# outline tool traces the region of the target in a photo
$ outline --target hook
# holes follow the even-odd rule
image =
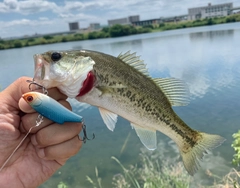
[[[25,81],[29,83],[29,90],[32,91],[34,90],[30,87],[33,85],[35,85],[39,87],[40,88],[42,88],[43,93],[46,95],[48,95],[48,93],[47,89],[43,86],[35,82],[33,78],[33,80],[27,80]]]
[[[86,143],[86,140],[93,140],[95,138],[95,134],[93,132],[93,136],[92,139],[89,139],[87,135],[86,129],[86,125],[84,124],[83,123],[82,130],[83,128],[83,133],[84,135],[82,140],[81,139],[79,140],[83,141],[83,143]]]

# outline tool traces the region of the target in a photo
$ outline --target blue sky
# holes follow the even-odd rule
[[[68,22],[78,21],[81,28],[88,27],[90,23],[99,23],[102,25],[107,25],[107,20],[125,17],[132,15],[140,15],[140,20],[155,18],[186,14],[188,8],[207,5],[209,3],[216,4],[233,2],[233,7],[240,6],[240,0],[234,0],[230,1],[224,0],[152,0],[77,0],[5,0],[0,0],[0,36],[1,38],[31,35],[37,33],[41,34],[65,31],[69,31]]]

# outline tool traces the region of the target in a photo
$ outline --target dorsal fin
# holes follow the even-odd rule
[[[145,61],[141,60],[140,61],[140,56],[136,56],[136,52],[134,53],[130,53],[130,51],[127,52],[123,54],[119,54],[117,58],[121,59],[123,61],[133,67],[137,70],[141,72],[143,74],[149,77],[149,74],[145,64],[143,62]]]
[[[158,84],[164,93],[168,98],[172,106],[184,106],[189,104],[189,90],[186,84],[182,81],[175,78],[154,78],[153,80]]]

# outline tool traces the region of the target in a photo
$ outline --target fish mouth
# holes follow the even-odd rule
[[[46,74],[45,73],[45,66],[47,63],[42,56],[43,55],[37,54],[36,54],[33,56],[34,60],[34,66],[35,64],[34,68],[35,72],[34,76],[34,80],[40,82],[43,80],[44,80]]]

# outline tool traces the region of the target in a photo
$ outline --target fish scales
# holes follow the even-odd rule
[[[207,151],[220,145],[225,140],[221,136],[204,133],[192,129],[174,112],[171,106],[181,106],[187,104],[187,90],[182,82],[173,78],[151,78],[148,73],[142,61],[136,55],[129,52],[122,54],[116,57],[99,52],[84,50],[78,51],[50,51],[43,54],[39,54],[35,55],[36,73],[34,79],[39,83],[47,87],[57,87],[65,94],[70,97],[75,97],[78,101],[87,103],[98,107],[104,122],[110,130],[114,130],[118,115],[128,120],[132,125],[141,141],[148,149],[152,150],[156,149],[156,131],[159,131],[170,137],[178,145],[184,165],[189,174],[193,175],[199,167],[199,161]],[[95,80],[90,84],[91,88],[81,94],[82,88],[85,88],[84,83],[89,83],[89,80]]]

